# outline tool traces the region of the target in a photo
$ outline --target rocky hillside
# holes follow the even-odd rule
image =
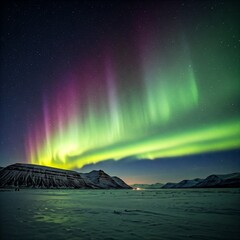
[[[89,173],[81,173],[74,171],[54,168],[38,165],[17,163],[3,168],[0,172],[0,188],[4,188],[15,187],[19,186],[21,188],[66,188],[97,189],[130,189],[131,187],[127,185],[124,181],[119,178],[115,177],[111,177],[102,170],[97,171],[93,171]]]

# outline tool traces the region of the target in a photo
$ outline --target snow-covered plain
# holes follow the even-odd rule
[[[164,240],[191,239],[207,240],[224,239],[239,239],[240,235],[240,188],[233,189],[182,189],[138,190],[46,190],[40,189],[36,190],[30,189],[20,190],[19,192],[2,190],[0,193],[0,240],[22,239],[24,240],[57,239],[87,239],[160,239]]]

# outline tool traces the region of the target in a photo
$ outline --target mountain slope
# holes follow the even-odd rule
[[[119,181],[116,181],[111,177],[101,170],[97,171],[93,171],[89,173],[79,173],[75,171],[67,170],[60,169],[37,165],[16,163],[16,164],[11,165],[4,168],[0,171],[0,188],[14,187],[19,186],[19,187],[34,188],[66,188],[99,189],[111,189],[132,188],[121,180],[123,184],[119,184]]]
[[[176,183],[169,182],[165,184],[161,187],[165,189],[171,188],[174,188],[177,183]]]
[[[209,188],[228,187],[240,187],[240,173],[232,173],[232,174],[212,175],[211,175],[204,179],[200,179],[198,178],[191,180],[185,180],[181,181],[178,183],[169,183],[165,184],[162,188]]]
[[[202,181],[203,181],[203,179],[195,178],[197,179],[189,180],[183,180],[175,185],[175,188],[188,188],[196,186],[196,185]]]
[[[231,173],[233,174],[217,175],[211,175],[209,176],[205,179],[197,184],[196,187],[240,187],[240,173]]]
[[[115,176],[111,178],[117,183],[117,184],[123,188],[129,188],[129,187],[123,180],[118,177]]]

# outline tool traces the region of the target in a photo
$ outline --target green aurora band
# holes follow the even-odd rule
[[[34,128],[30,128],[27,138],[26,145],[29,162],[68,169],[80,168],[87,164],[92,164],[107,160],[119,160],[123,158],[144,159],[152,160],[159,158],[174,157],[240,148],[239,91],[239,73],[238,66],[239,60],[236,53],[230,52],[226,54],[225,50],[214,45],[218,35],[206,39],[202,38],[201,44],[208,49],[209,56],[202,55],[201,48],[195,46],[200,43],[192,40],[189,44],[178,35],[174,37],[175,43],[169,47],[169,41],[157,42],[162,37],[155,34],[148,34],[148,40],[139,41],[139,47],[134,49],[130,46],[121,45],[120,49],[126,50],[113,49],[102,61],[91,59],[84,64],[81,70],[67,76],[67,82],[62,84],[61,89],[47,95],[52,96],[44,99],[42,119],[36,123]],[[138,34],[143,36],[142,32]]]

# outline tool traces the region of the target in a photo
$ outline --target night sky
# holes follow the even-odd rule
[[[129,183],[178,181],[186,178],[205,177],[213,173],[227,173],[240,171],[240,47],[239,14],[240,6],[238,1],[5,1],[1,6],[1,53],[0,138],[1,142],[0,157],[0,165],[5,166],[18,162],[25,162],[81,171],[101,169],[112,175],[118,175]]]

